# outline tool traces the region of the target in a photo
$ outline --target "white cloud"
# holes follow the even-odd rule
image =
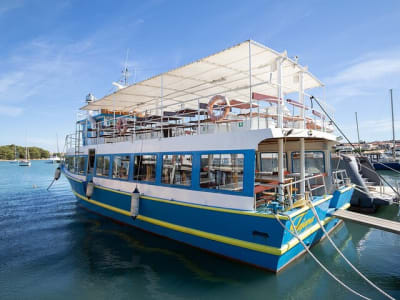
[[[394,48],[391,50],[364,54],[357,59],[350,62],[341,70],[331,77],[325,78],[324,82],[327,84],[328,98],[336,103],[353,98],[357,98],[368,96],[373,97],[378,90],[386,90],[396,83],[394,79],[400,77],[400,53],[399,48]]]

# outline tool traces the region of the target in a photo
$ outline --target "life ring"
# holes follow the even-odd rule
[[[116,127],[117,131],[118,134],[122,135],[126,133],[128,128],[127,125],[126,119],[122,118],[119,118],[117,121]]]
[[[214,95],[210,100],[208,104],[208,114],[212,122],[213,121],[218,121],[226,118],[231,109],[230,106],[229,100],[225,97],[221,95]],[[214,106],[217,104],[221,106],[225,106],[223,114],[217,115],[215,115],[214,110]]]

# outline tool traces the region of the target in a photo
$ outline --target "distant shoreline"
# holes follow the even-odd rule
[[[43,158],[39,159],[28,159],[31,161],[37,161],[50,160],[50,158]],[[0,161],[9,162],[13,162],[16,160],[10,160],[0,159]],[[17,161],[24,160],[22,159],[17,159]]]

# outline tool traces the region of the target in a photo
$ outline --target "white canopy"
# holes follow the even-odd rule
[[[147,79],[121,89],[81,108],[85,110],[94,110],[105,109],[115,111],[141,111],[141,112],[161,109],[165,110],[180,108],[198,108],[198,102],[207,103],[211,97],[217,94],[223,95],[229,99],[233,99],[249,103],[252,92],[277,97],[278,74],[276,60],[281,57],[287,58],[282,62],[282,90],[284,95],[299,91],[299,72],[303,72],[303,89],[308,89],[323,86],[320,81],[295,61],[286,57],[286,52],[279,53],[265,46],[250,40],[178,68]]]

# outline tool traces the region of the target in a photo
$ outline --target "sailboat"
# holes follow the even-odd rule
[[[25,155],[25,159],[19,161],[19,166],[29,166],[27,167],[31,166],[31,161],[29,159],[29,154],[28,147],[26,147]]]
[[[392,121],[392,126],[393,144],[391,153],[387,152],[384,153],[386,154],[379,155],[375,157],[370,157],[375,170],[400,170],[400,160],[398,156],[397,157],[396,145],[395,132],[394,121],[393,98],[393,90],[391,89],[389,90],[390,94],[391,105]]]
[[[16,144],[15,146],[14,144],[14,160],[12,160],[9,162],[15,164],[18,163],[17,156]]]

